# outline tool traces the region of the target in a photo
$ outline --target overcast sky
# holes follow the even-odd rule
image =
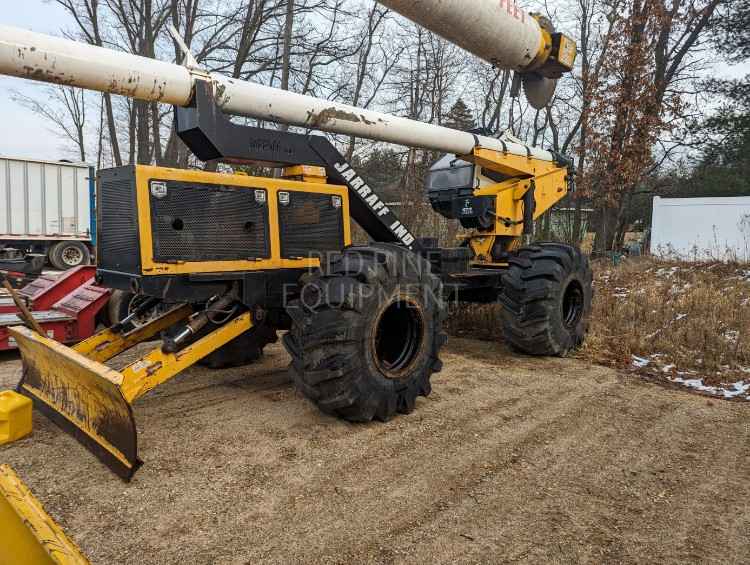
[[[4,77],[0,77],[0,120],[2,135],[0,135],[0,154],[4,155],[56,160],[70,155],[70,151],[63,151],[61,141],[49,128],[45,122],[32,112],[20,106],[11,100],[10,90],[16,90],[29,94],[38,93],[43,86],[39,83]],[[0,13],[0,23],[40,32],[57,34],[61,28],[71,28],[71,17],[55,3],[48,0],[4,0],[5,7]],[[743,65],[732,67],[722,64],[717,65],[714,76],[719,77],[743,76],[750,73],[750,62]]]
[[[20,106],[11,100],[10,91],[15,89],[30,94],[39,91],[42,84],[0,76],[0,123],[2,127],[0,138],[0,154],[14,156],[54,160],[65,156],[65,152],[61,150],[61,142],[50,130],[45,123],[32,112]],[[70,20],[66,13],[55,3],[48,3],[41,0],[5,0],[3,9],[0,13],[0,23],[40,32],[57,33],[62,26],[67,24]]]

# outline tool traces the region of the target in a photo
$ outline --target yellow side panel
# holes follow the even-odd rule
[[[63,531],[45,511],[40,503],[12,469],[7,465],[0,465],[0,565],[43,565],[47,564],[68,565],[88,565],[89,561],[83,555],[75,543],[67,537]]]
[[[494,234],[500,236],[521,236],[523,231],[523,204],[522,199],[524,194],[531,184],[531,178],[514,182],[509,181],[496,185],[484,187],[475,194],[479,196],[496,196],[496,226]],[[567,170],[562,168],[554,168],[534,178],[536,207],[534,217],[536,220],[567,194]]]
[[[136,171],[137,180],[136,184],[140,238],[142,271],[144,275],[184,274],[213,272],[253,271],[279,269],[305,269],[319,267],[319,260],[315,258],[295,259],[281,259],[281,245],[279,235],[278,210],[278,191],[296,191],[322,194],[339,195],[342,199],[342,212],[344,220],[344,246],[351,245],[351,231],[348,193],[347,188],[343,186],[239,175],[230,175],[201,171],[174,169],[146,166],[137,166]],[[151,214],[149,194],[149,182],[154,179],[213,184],[252,189],[264,189],[268,192],[269,226],[271,258],[254,261],[220,261],[160,263],[153,260],[153,241],[151,229]]]

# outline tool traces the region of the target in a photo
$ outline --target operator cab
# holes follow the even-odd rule
[[[489,229],[494,227],[495,205],[495,197],[475,197],[474,192],[480,187],[501,182],[507,178],[500,174],[485,170],[452,154],[446,154],[435,162],[427,173],[425,180],[425,189],[431,205],[436,212],[449,219],[457,219],[465,229]]]

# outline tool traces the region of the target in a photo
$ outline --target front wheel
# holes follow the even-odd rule
[[[144,294],[135,294],[120,290],[113,290],[107,305],[107,321],[109,326],[115,325],[120,323],[143,306],[145,302],[152,299]],[[144,326],[166,311],[166,305],[159,304],[135,317],[130,323],[130,328],[135,329]]]
[[[588,259],[579,249],[568,245],[555,243],[540,243],[519,249],[510,257],[508,272],[504,275],[500,301],[503,307],[502,320],[505,340],[516,350],[531,355],[564,356],[582,345],[588,331],[592,304],[592,273]]]
[[[293,376],[298,389],[324,412],[351,421],[389,420],[397,413],[408,413],[414,410],[417,396],[428,396],[431,391],[430,376],[442,368],[438,352],[447,339],[441,328],[445,313],[440,279],[431,273],[429,263],[407,249],[392,244],[378,244],[366,247],[353,247],[344,251],[341,257],[310,278],[302,288],[300,299],[289,306],[288,311],[293,320],[292,330],[284,338],[284,344],[292,358]]]

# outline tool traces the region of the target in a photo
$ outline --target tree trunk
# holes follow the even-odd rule
[[[613,250],[613,246],[618,218],[618,212],[617,208],[610,205],[601,205],[597,207],[595,212],[597,221],[594,245],[594,253],[599,255],[607,252]]]
[[[129,137],[129,164],[134,164],[135,162],[136,148],[138,143],[137,140],[137,132],[136,113],[135,102],[129,104],[129,127],[128,131]]]
[[[120,167],[123,165],[117,132],[117,127],[115,121],[111,95],[108,93],[103,93],[103,99],[106,115],[107,126],[109,135],[110,146],[113,160],[116,167]]]
[[[153,145],[153,151],[155,163],[161,166],[163,163],[162,150],[161,143],[160,120],[158,104],[154,102],[149,103],[150,108],[152,125]]]
[[[291,47],[293,34],[294,16],[295,5],[293,0],[287,0],[286,7],[286,13],[284,35],[283,42],[282,65],[282,69],[281,86],[282,90],[288,91],[290,84],[291,62]],[[280,124],[280,131],[288,131],[290,127],[286,124]]]
[[[583,218],[582,199],[579,194],[573,194],[574,205],[574,209],[572,233],[572,243],[575,245],[580,246],[584,235],[583,233]]]

